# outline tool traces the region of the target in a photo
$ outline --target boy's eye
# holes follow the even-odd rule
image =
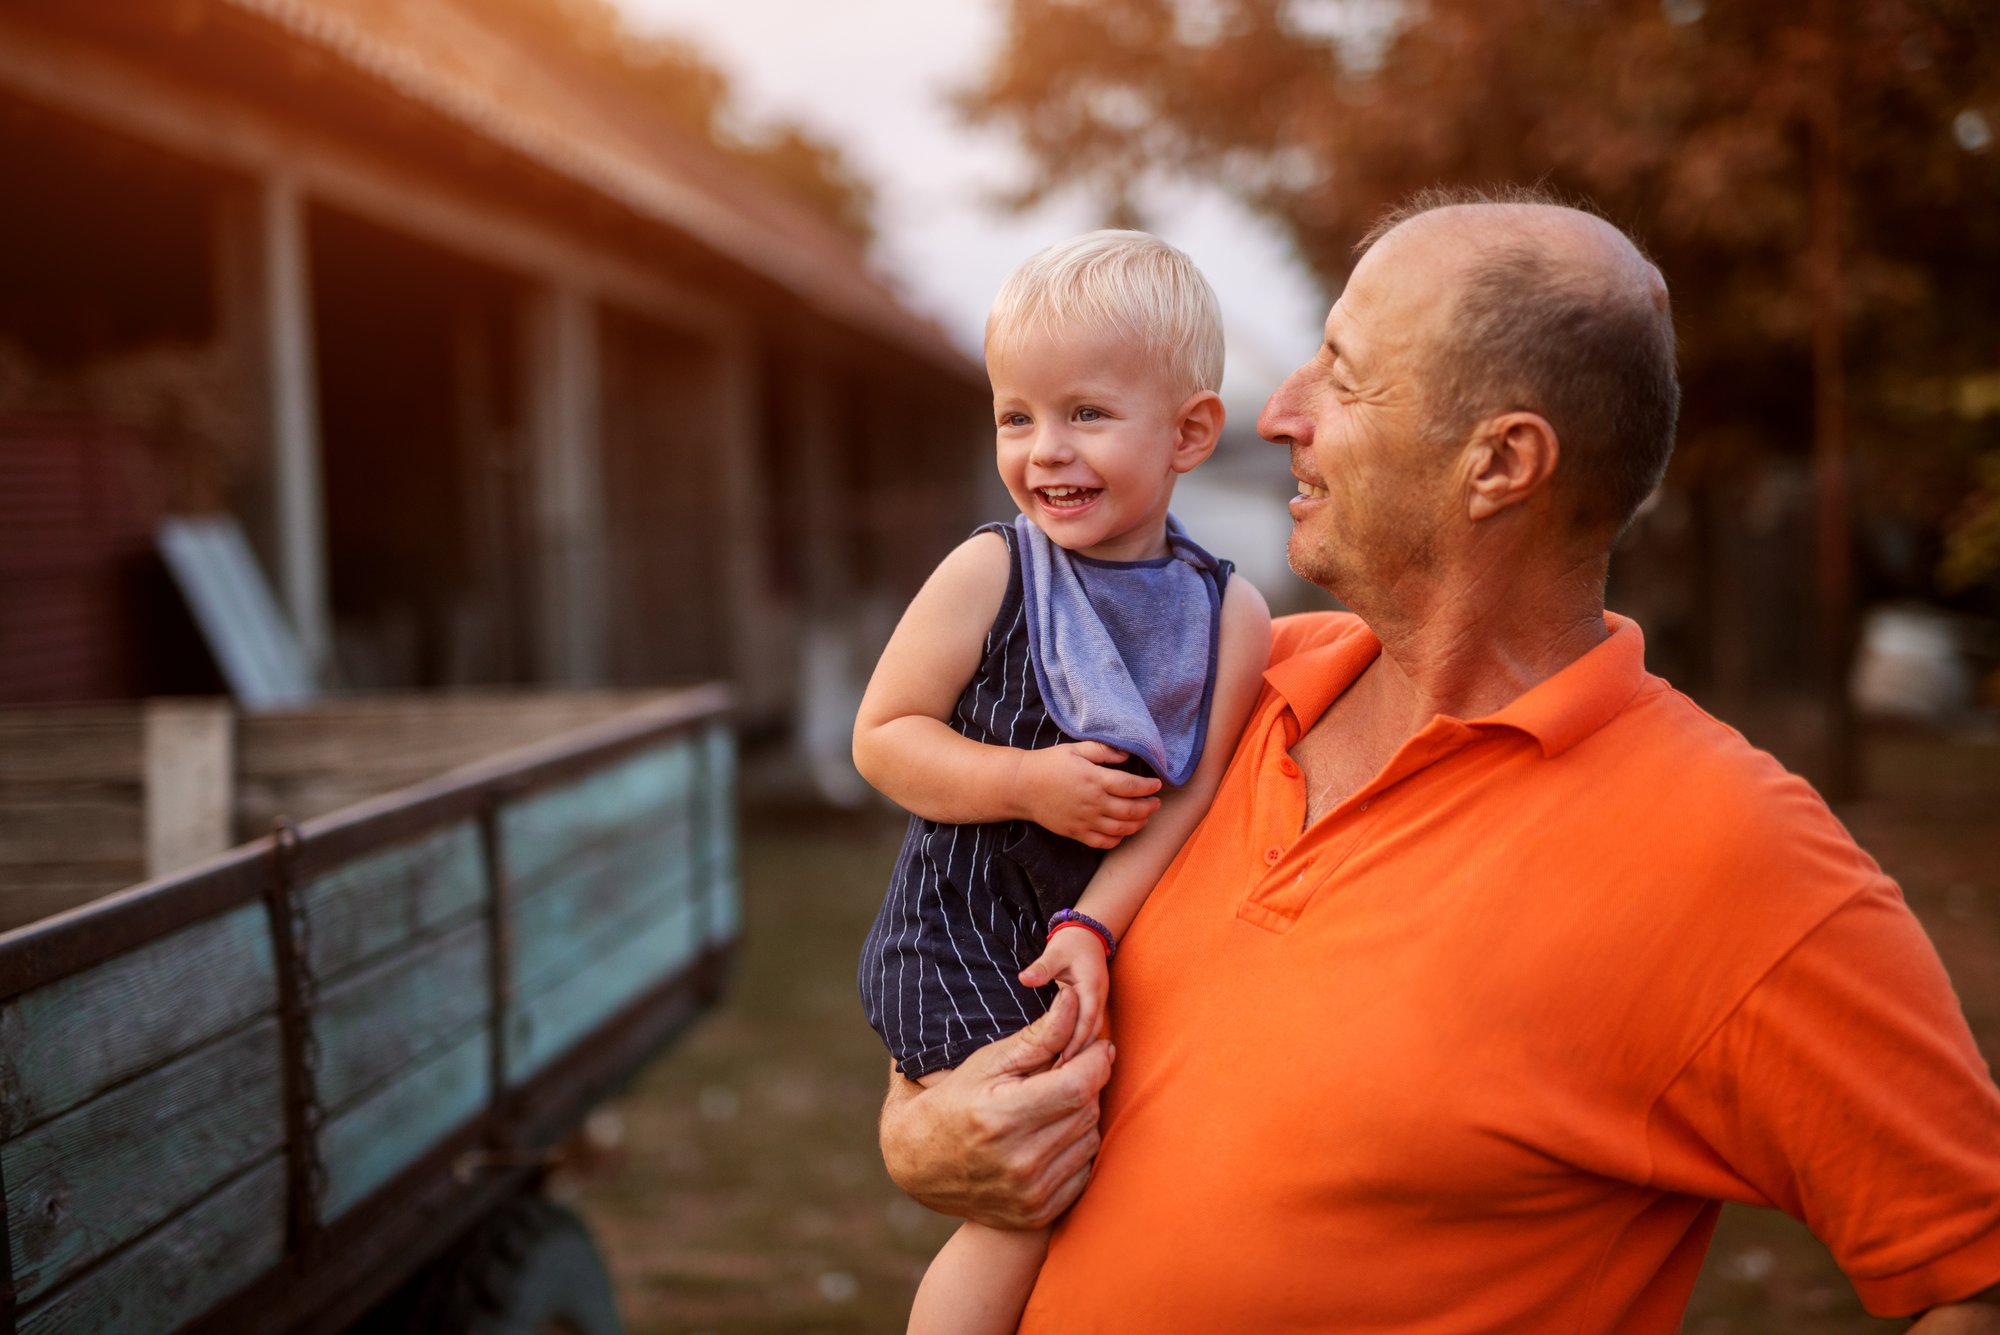
[[[1002,427],[1012,427],[1026,424],[1028,419],[1024,413],[1007,413],[1001,415],[998,424]]]
[[[1078,410],[1076,415],[1079,421],[1089,422],[1099,420],[1103,415],[1100,410],[1092,407],[1085,407]]]

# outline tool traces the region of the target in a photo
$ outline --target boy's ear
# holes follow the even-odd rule
[[[1225,407],[1216,392],[1203,389],[1192,396],[1180,407],[1176,421],[1176,436],[1171,463],[1172,471],[1179,473],[1188,472],[1206,460],[1216,447],[1225,421]]]

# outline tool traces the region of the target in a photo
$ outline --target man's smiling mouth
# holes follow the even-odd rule
[[[1035,493],[1045,506],[1057,510],[1080,507],[1089,503],[1101,492],[1101,488],[1089,488],[1069,486],[1035,488]]]
[[[1297,491],[1299,496],[1314,499],[1325,499],[1329,494],[1327,488],[1306,481],[1302,479],[1297,479]]]

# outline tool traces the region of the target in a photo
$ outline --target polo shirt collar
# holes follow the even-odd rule
[[[1329,642],[1298,653],[1266,669],[1264,679],[1285,702],[1296,718],[1301,736],[1312,727],[1327,707],[1345,691],[1380,654],[1380,639],[1357,617],[1348,619],[1342,633]]]
[[[1534,737],[1546,758],[1561,754],[1614,718],[1634,696],[1645,679],[1643,634],[1631,619],[1606,612],[1607,638],[1570,664],[1496,712],[1469,722],[1471,727],[1515,729]],[[1294,714],[1301,734],[1310,729],[1329,705],[1380,655],[1380,641],[1358,618],[1338,638],[1273,665],[1263,676]]]
[[[1534,736],[1546,757],[1558,756],[1606,724],[1629,704],[1645,679],[1643,634],[1636,622],[1609,612],[1605,613],[1608,637],[1558,672],[1491,715],[1472,721],[1475,726],[1507,726]]]

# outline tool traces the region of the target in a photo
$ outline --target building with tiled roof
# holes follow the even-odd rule
[[[863,667],[887,615],[972,520],[987,462],[983,375],[872,272],[852,238],[741,163],[469,0],[12,0],[0,14],[0,162],[10,186],[0,239],[0,703],[212,689],[214,674],[164,580],[146,573],[152,532],[169,515],[215,516],[240,526],[317,686],[362,689],[504,684],[633,685],[722,676],[740,684],[750,721],[785,724],[810,676],[803,645]]]

